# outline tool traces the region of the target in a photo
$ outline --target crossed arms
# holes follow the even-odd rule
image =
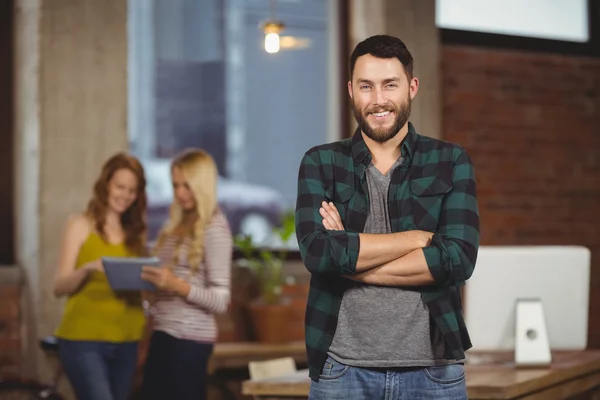
[[[435,281],[428,268],[422,249],[430,243],[433,233],[417,230],[387,234],[359,234],[360,242],[360,248],[356,265],[356,274],[348,274],[343,276],[353,280],[376,285],[389,286],[408,286],[433,284]],[[336,231],[343,231],[344,227],[339,213],[333,204],[324,201],[319,211],[323,219],[322,223],[327,230]]]
[[[339,214],[332,204],[328,204],[320,160],[315,160],[315,153],[305,154],[300,167],[298,186],[298,198],[296,210],[296,231],[301,252],[305,265],[310,272],[341,276],[371,284],[389,286],[444,285],[461,286],[471,276],[475,264],[479,242],[479,221],[473,168],[467,153],[460,149],[453,160],[452,189],[444,198],[437,231],[432,233],[417,230],[387,234],[369,234],[345,231]]]

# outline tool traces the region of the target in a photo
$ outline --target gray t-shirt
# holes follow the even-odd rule
[[[444,344],[440,333],[430,320],[429,312],[422,300],[420,292],[407,288],[385,287],[353,283],[343,296],[336,331],[328,353],[335,359],[345,364],[361,367],[379,367],[383,368],[404,367],[416,367],[446,364],[453,362],[444,359]],[[402,163],[402,156],[385,176],[371,164],[367,170],[367,178],[370,206],[364,232],[380,234],[391,233],[388,205],[388,191],[393,170]]]

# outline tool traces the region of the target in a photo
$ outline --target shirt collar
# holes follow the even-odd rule
[[[408,121],[408,132],[406,136],[401,144],[402,148],[402,155],[412,160],[415,149],[416,151],[416,146],[418,137],[417,133],[412,123]]]
[[[358,126],[352,138],[352,152],[355,163],[358,164],[371,161],[371,154],[362,136],[360,128]],[[408,132],[401,144],[402,156],[406,158],[412,159],[415,149],[417,141],[417,133],[412,123],[408,121]]]

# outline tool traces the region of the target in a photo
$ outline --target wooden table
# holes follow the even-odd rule
[[[258,361],[291,356],[295,361],[297,365],[306,366],[306,353],[304,341],[295,342],[280,344],[266,344],[254,342],[216,343],[208,366],[209,382],[220,394],[220,398],[229,400],[233,400],[237,398],[228,386],[228,380],[227,373],[233,370],[247,370],[250,361]]]
[[[514,368],[513,353],[489,353],[469,354],[465,367],[467,388],[469,399],[475,400],[490,399],[553,400],[565,399],[591,392],[595,389],[600,393],[600,351],[584,351],[580,352],[553,352],[553,364],[548,368]],[[265,397],[307,398],[310,384],[307,370],[300,370],[294,374],[262,380],[249,380],[244,382],[242,388],[243,394]]]
[[[306,352],[304,340],[303,341],[279,344],[266,344],[254,342],[218,343],[215,345],[213,353],[208,365],[209,375],[221,369],[247,368],[250,361],[259,361],[289,356],[293,358],[297,364],[306,364]]]

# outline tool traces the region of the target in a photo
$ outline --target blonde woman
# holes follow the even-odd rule
[[[127,257],[143,256],[146,251],[146,207],[145,178],[143,168],[137,159],[125,153],[117,153],[105,163],[97,180],[86,212],[72,215],[66,224],[53,286],[55,297],[68,297],[61,322],[55,333],[59,340],[59,354],[62,365],[78,400],[126,400],[130,392],[138,354],[138,344],[142,338],[146,322],[139,292],[116,292],[112,290],[104,273],[100,259],[104,256]]]
[[[142,399],[147,400],[160,399],[197,400],[206,398],[206,368],[217,334],[214,314],[226,312],[230,297],[230,278],[232,247],[233,243],[228,222],[217,206],[217,167],[211,156],[202,150],[188,150],[176,157],[172,163],[171,174],[175,198],[171,208],[170,217],[159,235],[154,252],[163,262],[162,268],[144,267],[141,278],[154,284],[159,288],[151,307],[153,330],[145,366],[142,387]]]

